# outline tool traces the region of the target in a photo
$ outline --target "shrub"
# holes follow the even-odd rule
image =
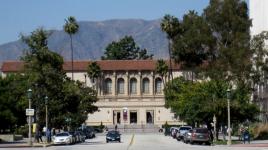
[[[26,126],[21,126],[15,130],[15,134],[18,134],[23,136],[24,137],[28,137],[28,131],[29,133],[28,129],[28,125],[24,125]]]
[[[256,125],[252,130],[252,133],[254,137],[254,139],[263,140],[267,140],[268,138],[268,125],[266,124],[260,124]]]

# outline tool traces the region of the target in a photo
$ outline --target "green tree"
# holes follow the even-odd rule
[[[161,25],[162,32],[163,31],[167,33],[168,44],[169,60],[169,65],[170,67],[169,72],[169,76],[168,77],[170,81],[170,77],[173,81],[172,68],[172,48],[171,50],[172,46],[172,41],[173,41],[175,36],[181,31],[180,28],[180,24],[179,20],[175,17],[170,15],[165,15],[162,20],[160,25]]]
[[[99,65],[98,66],[97,62],[93,62],[91,63],[90,63],[87,69],[87,73],[90,78],[91,79],[92,79],[94,86],[97,85],[97,86],[99,85],[99,81],[101,74],[101,69]],[[95,80],[97,81],[95,84]],[[96,87],[97,89],[99,88],[97,87]]]
[[[59,128],[67,124],[66,118],[70,118],[77,123],[80,123],[85,120],[85,113],[96,111],[95,106],[93,106],[97,99],[96,95],[92,89],[86,89],[86,87],[82,87],[80,83],[74,81],[67,78],[66,74],[63,70],[63,58],[59,55],[49,50],[47,46],[47,39],[49,35],[48,32],[43,29],[38,29],[32,32],[32,34],[28,37],[23,36],[22,38],[29,47],[26,54],[22,59],[25,63],[25,74],[28,78],[29,86],[28,88],[31,88],[33,92],[33,106],[36,110],[36,114],[38,119],[37,121],[40,125],[44,125],[45,115],[45,96],[48,96],[49,120],[51,126]],[[81,106],[83,104],[89,105],[87,107]],[[71,125],[78,125],[76,124],[68,124]]]
[[[166,102],[166,107],[169,108],[178,116],[184,121],[194,126],[196,124],[207,124],[208,128],[212,122],[213,115],[215,114],[217,118],[217,129],[219,129],[219,124],[227,124],[227,101],[226,92],[228,87],[228,83],[223,80],[218,81],[214,80],[201,82],[195,82],[193,83],[182,78],[175,78],[173,82],[168,82],[164,90]],[[248,89],[246,89],[244,85],[238,85],[237,89],[232,91],[231,102],[231,119],[232,123],[237,124],[241,123],[247,120],[256,121],[256,117],[259,111],[256,105],[249,102],[250,98],[250,93]]]
[[[144,59],[152,59],[153,55],[148,55],[146,49],[140,49],[140,48],[135,42],[132,36],[125,36],[125,37],[121,39],[117,42],[114,41],[107,46],[103,56],[102,57],[103,60],[128,60],[139,59],[137,60]]]
[[[163,59],[159,59],[161,60],[157,60],[156,69],[156,73],[157,73],[161,76],[164,86],[166,83],[166,78],[168,71],[168,67],[166,63]]]
[[[202,16],[200,16],[194,11],[190,11],[188,14],[184,15],[183,19],[180,24],[181,30],[178,34],[174,36],[173,52],[173,56],[176,62],[181,64],[181,65],[184,70],[188,70],[189,69],[192,73],[192,81],[193,79],[194,73],[200,65],[207,61],[208,62],[210,62],[210,58],[212,58],[214,53],[214,49],[215,41],[214,37],[212,36],[212,32],[210,28]]]
[[[1,77],[0,75],[0,119],[2,123],[0,125],[0,132],[13,132],[16,127],[19,127],[26,124],[26,120],[25,109],[28,105],[28,101],[26,96],[25,95],[25,90],[27,87],[27,83],[28,81],[26,77],[22,75],[18,74],[10,74],[12,75],[8,75],[5,77]]]
[[[267,65],[268,59],[267,61],[268,51],[266,47],[265,49],[265,40],[268,40],[268,32],[266,31],[254,36],[251,41],[250,47],[253,54],[251,61],[252,61],[251,74],[251,76],[250,77],[253,82],[253,87],[255,87],[257,85],[262,84],[267,77],[266,76],[268,69],[268,63]]]
[[[72,69],[72,81],[73,79],[73,46],[72,35],[78,32],[79,26],[77,22],[76,21],[75,17],[71,16],[66,19],[65,20],[64,30],[68,35],[69,33],[70,39],[71,53]]]
[[[31,35],[27,37],[22,36],[22,40],[27,44],[29,48],[26,52],[26,55],[21,58],[25,63],[25,74],[29,79],[29,88],[31,88],[33,92],[33,96],[32,101],[33,106],[36,110],[36,117],[39,124],[44,124],[45,116],[45,96],[48,96],[48,100],[49,112],[51,112],[48,117],[51,118],[58,117],[64,108],[64,104],[62,104],[60,100],[64,98],[62,92],[64,81],[66,78],[65,72],[64,72],[62,67],[63,65],[63,58],[59,55],[49,50],[47,44],[47,39],[50,34],[42,28],[33,31]],[[54,124],[53,122],[50,123]]]
[[[242,0],[211,0],[208,6],[204,11],[203,16],[205,20],[208,24],[216,40],[215,51],[213,59],[209,65],[208,74],[210,78],[215,79],[224,79],[228,82],[232,82],[235,84],[239,82],[246,82],[249,73],[248,69],[249,69],[251,65],[251,61],[252,53],[250,49],[250,31],[251,21],[248,15],[248,8],[246,2]]]

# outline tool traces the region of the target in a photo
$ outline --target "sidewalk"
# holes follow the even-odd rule
[[[248,143],[242,144],[235,144],[231,146],[234,147],[268,147],[268,140],[255,140],[251,141],[248,145]]]
[[[0,143],[0,148],[17,148],[30,147],[28,143],[28,138],[24,138],[24,139],[19,141],[13,142],[6,142]],[[52,145],[53,144],[39,143],[34,143],[34,141],[32,147],[48,147]]]

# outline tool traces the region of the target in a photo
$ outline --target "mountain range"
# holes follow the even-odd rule
[[[165,34],[160,27],[160,20],[154,20],[128,19],[113,19],[115,20],[97,21],[84,21],[78,22],[79,26],[79,31],[73,36],[74,56],[74,60],[98,60],[104,53],[106,46],[113,41],[117,41],[125,36],[132,36],[139,47],[147,49],[149,54],[154,54],[154,59],[163,58],[168,58],[168,41]],[[71,57],[70,42],[69,36],[62,30],[52,30],[50,37],[48,39],[48,45],[49,49],[58,53],[63,56],[65,60],[70,60]],[[28,48],[25,43],[20,40],[0,45],[0,65],[3,61],[14,60],[19,60],[22,55],[23,57],[24,50]]]

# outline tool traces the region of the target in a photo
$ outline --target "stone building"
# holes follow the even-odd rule
[[[107,126],[116,124],[121,125],[146,125],[148,124],[156,126],[160,126],[165,123],[172,124],[182,124],[174,115],[171,110],[164,107],[165,103],[163,89],[164,88],[162,78],[155,72],[156,64],[156,60],[107,60],[103,61],[97,61],[102,71],[101,78],[100,76],[98,82],[93,83],[93,80],[88,77],[86,71],[90,61],[74,61],[74,80],[78,80],[82,82],[87,86],[95,88],[98,93],[98,102],[95,104],[100,110],[92,114],[88,114],[88,118],[86,121],[86,125],[100,125],[100,122]],[[3,62],[2,71],[4,76],[9,73],[20,71],[23,67],[23,62]],[[176,77],[184,75],[180,70],[180,66],[173,64],[173,76]],[[68,77],[71,77],[71,62],[65,62],[63,67],[66,72]]]

